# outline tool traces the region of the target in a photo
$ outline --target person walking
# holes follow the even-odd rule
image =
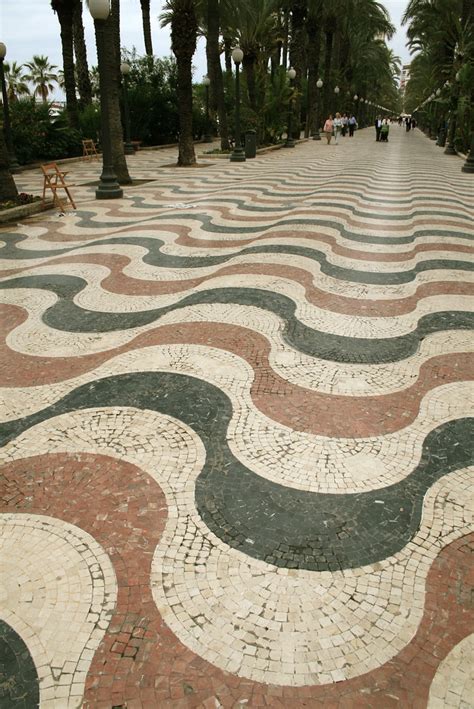
[[[333,132],[333,126],[334,128],[332,114],[330,114],[328,118],[326,120],[324,125],[323,130],[326,136],[328,145],[330,144]]]
[[[349,119],[346,113],[344,113],[342,117],[342,124],[343,122],[342,129],[342,137],[345,137],[347,133],[348,125],[348,121]]]
[[[354,133],[357,123],[356,119],[354,115],[351,115],[351,116],[348,121],[349,133],[349,137],[353,137]]]
[[[382,119],[380,115],[378,115],[375,120],[376,140],[378,143],[380,140],[380,136],[382,124]]]
[[[338,111],[333,122],[335,139],[335,144],[337,145],[339,141],[339,137],[342,133],[343,123],[341,115]]]
[[[384,142],[388,142],[389,128],[389,121],[385,118],[380,129],[380,141]]]

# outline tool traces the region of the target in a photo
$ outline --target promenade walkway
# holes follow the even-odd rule
[[[474,180],[461,171],[462,160],[445,154],[417,130],[408,134],[394,125],[388,144],[376,143],[371,128],[333,145],[310,141],[242,163],[210,158],[189,170],[172,167],[177,151],[141,152],[129,159],[130,173],[144,183],[125,188],[122,200],[96,201],[92,184],[100,172],[98,163],[70,164],[78,211],[50,212],[0,230],[0,464],[0,657],[6,668],[0,682],[0,706],[9,707],[163,708],[274,707],[458,709],[474,706],[471,660],[474,646],[472,484],[473,339],[472,334]],[[18,187],[29,191],[41,182],[37,172],[18,175]]]

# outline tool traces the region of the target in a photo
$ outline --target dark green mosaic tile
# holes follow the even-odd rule
[[[426,437],[419,465],[403,480],[385,488],[357,494],[325,494],[295,490],[264,479],[246,467],[232,454],[227,441],[227,431],[232,412],[230,400],[220,389],[202,380],[179,374],[145,372],[105,378],[79,387],[48,408],[29,416],[0,425],[1,442],[5,443],[37,423],[71,411],[104,406],[150,409],[175,417],[191,427],[201,439],[206,449],[206,462],[196,481],[195,496],[197,510],[211,531],[228,545],[258,559],[286,568],[303,568],[313,570],[334,570],[352,568],[374,563],[398,552],[412,539],[419,527],[424,495],[431,485],[444,475],[472,464],[474,460],[472,445],[473,419],[462,419],[451,421],[435,429]]]

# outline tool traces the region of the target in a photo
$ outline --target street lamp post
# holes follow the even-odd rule
[[[105,23],[110,13],[110,5],[109,0],[89,0],[89,10],[94,21],[96,38],[100,93],[102,158],[103,162],[99,185],[95,193],[97,199],[108,199],[119,198],[123,196],[123,191],[119,184],[113,167],[111,138],[109,127],[109,97],[107,76],[104,70],[104,61],[108,50],[105,41]]]
[[[10,120],[8,100],[4,71],[4,61],[6,54],[6,45],[0,41],[0,77],[3,105],[3,117],[5,141],[9,158],[10,169],[15,169],[19,167],[16,157],[12,140]]]
[[[288,148],[295,148],[295,143],[292,137],[292,123],[293,103],[293,99],[292,95],[293,91],[293,81],[296,76],[296,71],[291,67],[287,70],[287,75],[289,79],[290,89],[290,94],[288,110],[287,137],[283,147]]]
[[[243,59],[243,52],[240,47],[235,47],[232,51],[232,58],[235,64],[236,68],[235,93],[235,144],[234,149],[230,157],[230,161],[241,162],[246,160],[244,151],[242,147],[241,140],[240,115],[240,79],[239,72],[240,65]]]
[[[320,112],[320,91],[323,86],[323,81],[320,77],[316,82],[316,86],[318,90],[317,95],[318,99],[316,109],[316,125],[315,130],[313,136],[313,140],[321,140],[320,131],[320,119],[321,121]]]
[[[123,80],[123,106],[124,114],[125,136],[125,155],[131,155],[135,153],[131,140],[130,117],[129,109],[128,94],[128,76],[130,72],[130,65],[126,62],[121,62],[120,69]]]
[[[210,80],[207,75],[203,77],[203,84],[205,87],[205,109],[206,113],[205,126],[205,133],[203,137],[202,142],[208,143],[213,141],[210,132],[209,107],[209,94]]]
[[[336,106],[336,111],[337,113],[338,105],[338,96],[340,92],[340,90],[339,86],[335,85],[337,86],[334,89],[335,98]]]

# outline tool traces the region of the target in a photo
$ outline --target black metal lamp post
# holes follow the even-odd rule
[[[99,185],[96,190],[96,199],[108,199],[119,198],[123,196],[123,191],[119,184],[113,167],[111,138],[109,127],[109,100],[107,75],[104,69],[104,60],[108,50],[105,41],[105,23],[110,13],[110,0],[89,0],[89,10],[94,20],[96,39],[99,76],[101,119],[101,137],[103,165]]]
[[[288,148],[295,148],[295,143],[292,137],[292,124],[293,102],[293,81],[296,76],[296,71],[290,67],[287,72],[287,75],[289,79],[290,87],[290,94],[288,110],[287,135],[286,140],[283,147]]]
[[[3,105],[3,120],[5,141],[9,158],[10,169],[15,169],[19,167],[16,157],[13,144],[11,132],[8,98],[4,72],[4,61],[6,54],[6,45],[0,41],[0,77]]]
[[[121,62],[120,69],[122,75],[123,83],[122,90],[123,88],[122,94],[124,118],[125,136],[125,155],[131,155],[135,153],[131,140],[130,115],[129,109],[128,94],[128,76],[130,72],[130,65],[126,62]]]
[[[202,142],[208,143],[212,142],[212,138],[210,129],[209,108],[209,93],[210,81],[209,76],[205,75],[202,82],[205,88],[205,109],[206,113],[205,124],[205,132],[203,137]]]
[[[323,81],[320,77],[316,82],[316,86],[318,90],[317,96],[316,117],[315,119],[316,123],[315,130],[313,136],[313,140],[321,140],[320,131],[320,124],[321,120],[320,111],[320,91],[323,86]]]
[[[230,157],[230,161],[241,162],[246,160],[245,153],[242,147],[241,140],[240,117],[240,78],[239,73],[240,69],[240,65],[243,59],[243,52],[239,47],[235,47],[232,51],[232,58],[236,66],[235,97],[235,144],[234,149]]]

